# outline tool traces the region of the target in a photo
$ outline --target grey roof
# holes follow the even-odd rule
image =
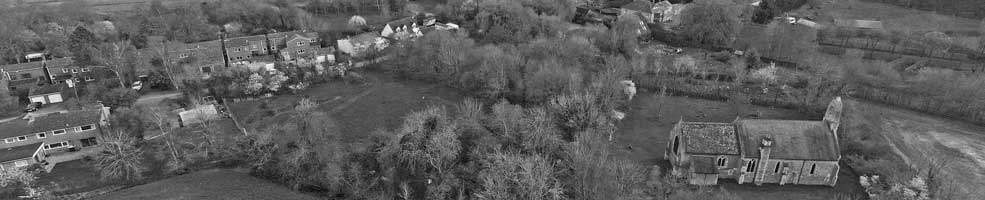
[[[74,64],[74,60],[71,59],[73,58],[54,58],[56,59],[47,60],[46,65],[48,67],[62,67],[71,66]]]
[[[38,141],[38,143],[8,148],[0,150],[0,162],[4,162],[32,157],[42,143]]]
[[[94,109],[92,110],[71,111],[66,113],[57,113],[36,117],[33,122],[23,119],[16,119],[4,123],[0,123],[0,135],[0,139],[32,134],[47,131],[66,128],[99,123],[101,116],[101,111]]]
[[[212,169],[179,176],[129,188],[99,196],[94,199],[111,200],[129,200],[133,199],[152,200],[271,200],[275,199],[296,200],[315,200],[319,198],[293,191],[286,187],[243,173],[220,169]]]
[[[0,66],[0,69],[3,69],[3,71],[18,71],[31,69],[42,68],[44,63],[40,62],[29,62],[27,63],[23,63],[11,64]]]
[[[263,35],[256,35],[252,36],[246,36],[226,39],[225,42],[226,48],[232,48],[246,46],[250,45],[251,42],[257,41],[261,41],[266,42],[266,37]]]
[[[689,122],[681,122],[681,128],[682,134],[685,138],[686,144],[685,152],[691,153],[708,154],[722,154],[739,155],[739,144],[737,139],[735,126],[729,123],[711,123]]]
[[[772,144],[770,158],[775,159],[808,160],[816,160],[837,161],[840,157],[836,139],[824,121],[774,120],[739,120],[735,122],[742,135],[740,141],[744,149],[744,153],[746,157],[755,158],[759,158],[759,147],[763,138],[768,137],[772,138]]]
[[[648,13],[652,12],[654,5],[652,2],[644,0],[637,0],[630,3],[621,6],[621,8],[631,10]]]
[[[50,85],[46,85],[35,88],[32,88],[29,93],[29,96],[32,96],[45,94],[58,93],[62,91],[63,89],[67,87],[67,85],[63,84],[48,84]]]

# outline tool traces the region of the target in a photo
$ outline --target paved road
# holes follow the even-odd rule
[[[163,92],[161,93],[153,93],[144,95],[139,98],[135,104],[136,105],[151,105],[159,103],[163,100],[168,98],[179,97],[183,94],[179,92]]]

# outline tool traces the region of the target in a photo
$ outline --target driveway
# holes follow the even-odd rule
[[[151,105],[158,104],[165,99],[172,98],[176,98],[182,96],[182,92],[170,91],[168,92],[162,92],[152,93],[146,94],[140,97],[135,104],[136,105]]]

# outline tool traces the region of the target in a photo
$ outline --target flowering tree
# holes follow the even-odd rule
[[[261,93],[263,88],[263,77],[259,75],[259,74],[254,72],[250,75],[245,84],[243,84],[243,89],[245,94],[252,95],[257,95]]]

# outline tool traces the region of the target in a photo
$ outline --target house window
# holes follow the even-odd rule
[[[86,131],[94,129],[94,126],[92,125],[84,125],[86,126],[81,126],[76,128],[76,130],[77,132]]]
[[[774,173],[779,173],[780,169],[780,164],[782,163],[778,162],[777,162],[774,168]]]
[[[244,58],[240,56],[241,57],[237,57],[237,60],[241,60]]]
[[[87,147],[97,145],[98,143],[97,139],[94,137],[90,137],[92,138],[88,138],[80,140],[82,147]]]
[[[755,159],[747,161],[747,165],[746,172],[750,173],[755,172],[756,168],[756,161]]]
[[[66,130],[64,129],[58,129],[60,130],[56,130],[52,131],[53,135],[60,135],[66,133]]]
[[[201,68],[201,72],[206,73],[211,73],[212,71],[212,70],[211,66],[206,66]]]
[[[8,143],[13,143],[26,140],[27,138],[27,136],[18,136],[20,137],[9,138],[5,139],[5,142]]]
[[[812,164],[809,174],[813,175],[815,173],[816,167],[816,163],[815,163],[813,164]]]
[[[27,136],[19,136],[18,138],[17,136],[17,141],[23,141],[27,139]]]
[[[181,53],[180,55],[179,53],[179,58],[185,58],[190,57],[185,53]]]
[[[297,53],[299,54],[303,54],[304,52],[303,48],[302,50],[298,50]]]
[[[717,166],[720,167],[725,167],[727,163],[727,158],[724,156],[719,156],[717,162]]]
[[[63,142],[54,143],[45,145],[44,148],[46,150],[56,149],[60,148],[64,148],[69,146],[67,141],[63,141]]]
[[[69,71],[69,69],[67,69],[63,68],[62,71],[64,73],[68,73]]]
[[[95,79],[91,77],[85,77],[85,81],[94,81]]]
[[[304,42],[302,41],[300,41],[296,44],[299,46],[303,46],[304,44]]]
[[[81,69],[81,72],[87,72],[91,70],[87,67],[85,67]]]
[[[78,73],[78,70],[76,69],[71,69],[71,72],[74,73]]]
[[[38,139],[42,139],[47,137],[47,134],[44,132],[40,133],[38,133],[36,134]]]

